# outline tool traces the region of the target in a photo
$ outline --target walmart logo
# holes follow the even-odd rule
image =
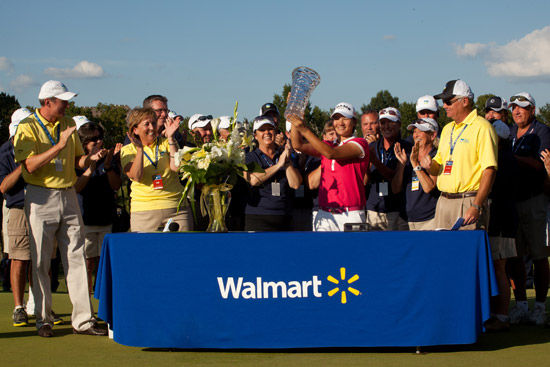
[[[322,298],[323,294],[320,290],[322,283],[318,275],[313,275],[311,279],[303,280],[281,281],[265,281],[260,277],[256,277],[255,281],[245,281],[245,277],[217,277],[218,284],[220,295],[223,299],[233,298],[234,299],[251,299],[306,298]],[[360,291],[348,285],[358,280],[359,276],[356,274],[346,280],[346,270],[343,266],[340,270],[340,281],[331,275],[327,276],[328,281],[338,286],[327,293],[330,298],[340,291],[340,301],[343,305],[347,303],[347,291],[356,296],[362,295]]]
[[[334,288],[327,293],[331,297],[340,291],[341,293],[341,303],[346,305],[347,301],[346,289],[357,297],[362,293],[356,289],[346,285],[344,282],[346,279],[346,268],[342,267],[340,270],[340,278],[343,284],[340,284],[340,281],[335,278],[331,275],[327,276],[327,280],[339,286]],[[351,284],[359,279],[359,276],[356,274],[347,280],[347,284]]]

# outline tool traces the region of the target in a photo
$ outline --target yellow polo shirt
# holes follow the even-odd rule
[[[75,162],[76,157],[84,155],[84,151],[78,135],[75,131],[69,139],[66,146],[54,159],[31,174],[23,166],[22,171],[22,176],[26,183],[43,187],[55,189],[62,189],[71,187],[76,183]],[[43,129],[38,122],[33,113],[19,124],[14,140],[15,161],[19,163],[30,157],[44,152],[50,149],[53,145]],[[49,122],[41,115],[37,109],[35,112],[39,117],[56,144],[58,140],[57,130],[61,132],[70,126],[75,126],[75,122],[71,118],[65,117],[55,122]],[[60,171],[56,170],[56,159],[61,160],[63,169]]]
[[[170,169],[169,154],[169,146],[167,138],[159,138],[158,163],[156,168],[146,156],[143,157],[143,173],[141,181],[132,181],[131,188],[131,212],[135,212],[151,210],[176,208],[179,202],[183,188],[180,182],[178,174]],[[135,146],[130,143],[122,148],[121,153],[121,162],[123,169],[128,164],[134,161],[137,153]],[[156,142],[149,146],[144,146],[144,151],[155,163],[155,158]],[[158,190],[153,188],[153,176],[160,173],[163,183],[163,189]]]
[[[434,159],[441,167],[436,185],[440,191],[450,193],[460,193],[479,190],[482,172],[489,167],[497,167],[498,145],[498,137],[492,125],[485,119],[477,114],[475,108],[462,123],[452,122],[448,124],[443,128],[437,153]],[[444,174],[444,168],[447,161],[453,161],[452,169],[450,174]],[[456,141],[452,157],[450,153],[451,143],[451,131],[453,142]],[[459,135],[465,126],[465,129],[457,140]]]

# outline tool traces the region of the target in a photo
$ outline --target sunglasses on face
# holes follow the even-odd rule
[[[380,111],[380,115],[387,114],[394,116],[398,116],[397,115],[396,111],[392,110],[388,110],[384,109]]]
[[[163,112],[168,113],[168,109],[153,109],[155,113],[160,114]]]
[[[454,98],[454,97],[451,98],[443,100],[443,103],[449,106],[462,99],[462,97],[455,99]]]

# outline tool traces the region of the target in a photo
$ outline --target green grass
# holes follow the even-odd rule
[[[30,326],[17,328],[12,326],[13,297],[11,293],[0,292],[0,366],[114,366],[118,367],[129,366],[289,366],[414,366],[422,367],[437,366],[487,366],[510,367],[519,365],[534,366],[550,366],[550,329],[533,326],[516,326],[508,333],[482,335],[477,344],[464,346],[448,346],[424,348],[424,354],[417,355],[414,348],[369,348],[260,351],[210,351],[158,350],[122,346],[105,337],[73,335],[70,320],[71,305],[62,281],[62,292],[53,294],[53,308],[65,320],[65,324],[54,327],[55,338],[45,339],[37,336],[33,320]],[[93,299],[94,307],[97,307],[97,300]],[[532,303],[533,290],[529,294]]]

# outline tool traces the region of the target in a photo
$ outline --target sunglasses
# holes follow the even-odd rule
[[[208,115],[204,116],[205,115],[198,117],[196,121],[201,121],[212,120],[212,115]]]
[[[443,100],[443,103],[446,105],[450,106],[456,102],[464,98],[465,97],[459,97],[461,98],[454,99],[454,97],[453,97],[451,98],[450,98]]]
[[[161,114],[163,112],[167,113],[169,112],[168,109],[153,109],[154,112],[158,114]]]
[[[394,116],[398,116],[396,112],[397,111],[392,110],[388,110],[384,109],[380,111],[380,115],[387,114]]]
[[[519,95],[517,96],[512,96],[510,99],[511,102],[519,101],[522,102],[527,102],[531,103],[531,101],[527,98],[523,96]]]

